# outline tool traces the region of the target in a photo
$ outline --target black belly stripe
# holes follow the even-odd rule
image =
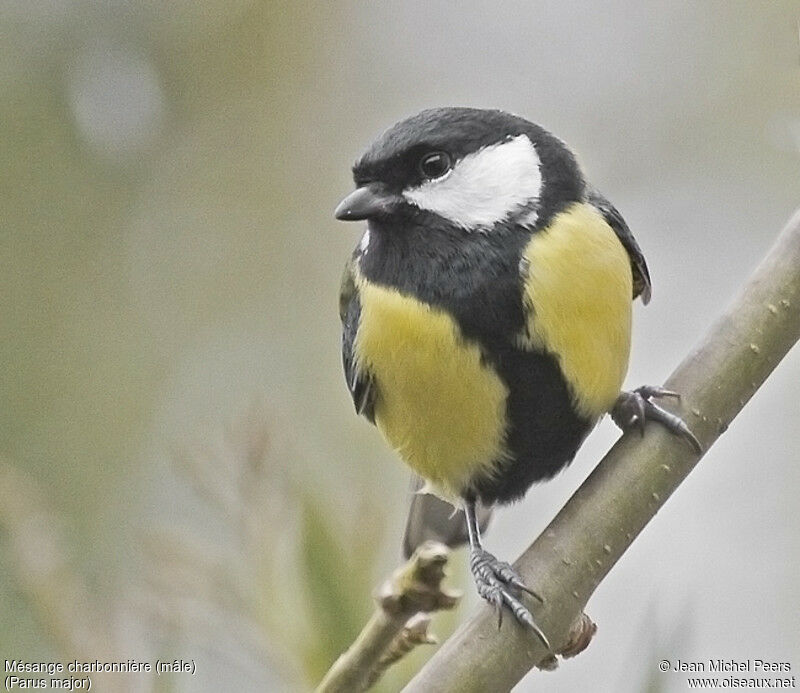
[[[554,357],[543,353],[508,350],[494,364],[509,389],[507,404],[508,429],[507,442],[510,458],[497,463],[497,474],[476,480],[470,493],[486,503],[507,503],[520,499],[532,484],[551,478],[572,461],[579,447],[595,423],[578,415],[572,406],[569,390]]]

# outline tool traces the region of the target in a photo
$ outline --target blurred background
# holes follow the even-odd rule
[[[398,563],[408,479],[371,426],[356,417],[341,375],[337,297],[341,267],[362,231],[333,221],[332,209],[351,186],[349,166],[373,137],[396,120],[431,105],[501,107],[540,122],[575,147],[592,181],[621,209],[648,257],[655,288],[647,310],[637,303],[629,386],[662,381],[730,300],[800,201],[800,7],[796,0],[677,2],[477,2],[291,3],[250,0],[5,0],[0,6],[0,293],[0,654],[5,658],[44,660],[194,658],[198,673],[159,678],[129,673],[96,679],[101,691],[307,690],[350,641],[371,610],[370,590]],[[604,582],[586,609],[600,627],[592,647],[553,674],[531,673],[517,690],[679,691],[687,686],[682,675],[657,672],[660,659],[761,658],[800,664],[797,489],[800,485],[800,351],[794,350]],[[487,545],[500,556],[513,557],[544,527],[618,435],[613,425],[604,421],[567,472],[496,516]],[[451,582],[467,589],[462,610],[433,624],[442,638],[478,604],[458,554]],[[397,690],[433,646],[391,672],[381,690]]]

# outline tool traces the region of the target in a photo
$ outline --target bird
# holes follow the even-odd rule
[[[550,642],[523,601],[522,591],[543,602],[543,597],[527,586],[514,568],[485,549],[481,535],[491,508],[520,500],[532,484],[552,478],[572,461],[580,445],[605,413],[625,430],[655,419],[699,449],[699,444],[685,423],[652,400],[679,395],[659,387],[644,386],[628,392],[621,390],[629,362],[633,299],[649,302],[652,290],[648,267],[641,249],[619,211],[587,181],[575,155],[563,141],[539,125],[502,110],[457,107],[426,109],[389,127],[371,143],[351,168],[355,187],[334,210],[338,221],[366,221],[366,228],[344,269],[339,299],[344,376],[357,412],[371,422],[419,480],[419,493],[432,494],[433,502],[414,502],[406,533],[406,554],[414,547],[410,533],[424,534],[427,520],[440,525],[449,544],[466,538],[470,546],[469,566],[479,595],[497,609],[499,619],[506,608],[550,649]],[[459,514],[442,512],[442,501],[451,505]]]

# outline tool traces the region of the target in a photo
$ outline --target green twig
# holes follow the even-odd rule
[[[317,693],[357,693],[365,690],[377,681],[386,669],[419,644],[435,641],[427,632],[428,612],[454,608],[461,594],[444,589],[441,584],[449,554],[447,547],[436,542],[428,541],[421,545],[408,562],[399,568],[380,588],[376,596],[378,607],[351,647],[338,658],[317,688]]]

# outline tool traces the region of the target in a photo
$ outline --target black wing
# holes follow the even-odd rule
[[[651,300],[652,288],[648,268],[643,254],[631,231],[618,210],[604,197],[594,189],[590,189],[587,194],[587,201],[600,211],[608,223],[612,228],[625,248],[630,258],[633,277],[633,299],[641,295],[642,301],[645,305]]]
[[[342,325],[342,357],[345,376],[357,413],[366,417],[370,422],[374,423],[374,408],[375,390],[374,383],[368,375],[360,372],[356,365],[353,350],[360,314],[360,303],[358,290],[353,275],[353,258],[346,265],[341,283],[339,303],[339,312]]]

